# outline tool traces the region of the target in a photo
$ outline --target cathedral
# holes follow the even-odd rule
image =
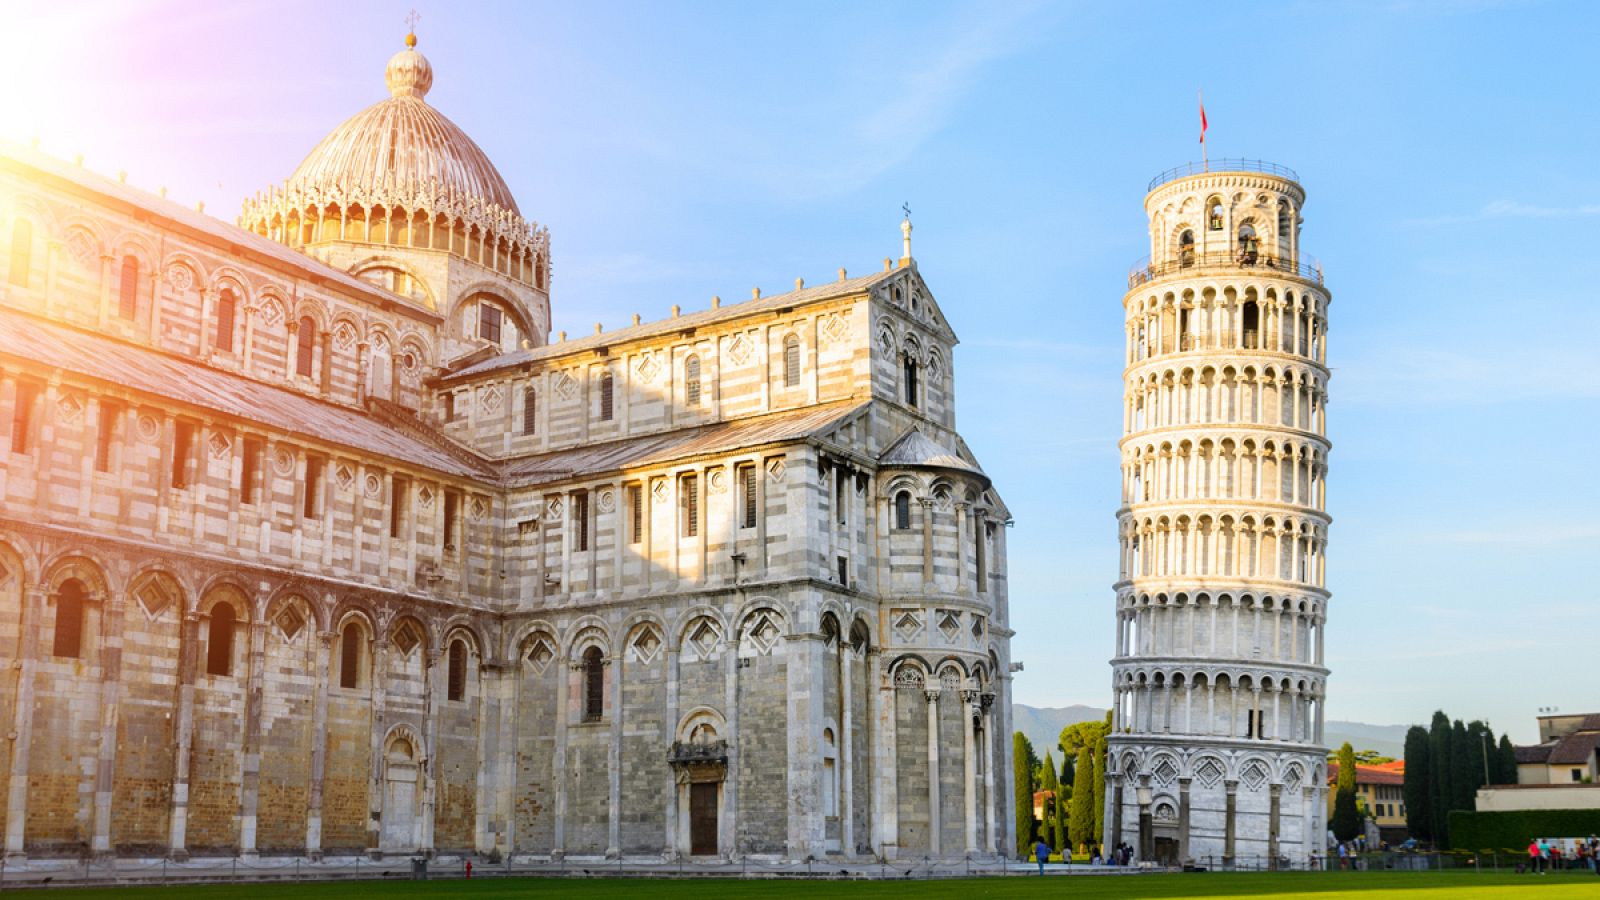
[[[473,852],[536,859],[829,859],[992,857],[1014,851],[1005,505],[954,427],[954,335],[912,257],[910,221],[901,224],[901,253],[873,271],[729,303],[552,342],[552,245],[477,144],[426,100],[435,74],[411,35],[384,72],[388,96],[334,129],[286,179],[247,201],[235,225],[25,147],[0,147],[0,715],[0,771],[9,776],[0,815],[6,857],[331,857]]]

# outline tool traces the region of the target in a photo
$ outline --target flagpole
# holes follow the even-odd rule
[[[1205,139],[1206,124],[1203,103],[1203,90],[1197,90],[1197,97],[1199,105],[1202,123],[1200,141],[1202,149],[1203,167],[1203,172],[1209,172],[1208,154]]]

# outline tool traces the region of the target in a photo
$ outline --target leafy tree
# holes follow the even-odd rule
[[[1361,817],[1357,802],[1356,787],[1357,764],[1352,746],[1347,741],[1341,748],[1338,755],[1339,770],[1336,781],[1335,804],[1330,826],[1336,838],[1341,841],[1353,840],[1361,831]]]
[[[1034,843],[1035,821],[1033,817],[1034,767],[1036,763],[1031,743],[1023,733],[1019,731],[1013,734],[1013,785],[1014,797],[1016,849],[1023,859],[1027,859],[1028,849]]]
[[[1407,828],[1411,836],[1421,841],[1431,841],[1433,837],[1432,816],[1432,781],[1430,761],[1429,732],[1421,726],[1412,726],[1407,731],[1404,747],[1405,772],[1402,792],[1406,811]]]
[[[1355,757],[1358,764],[1365,765],[1378,765],[1393,762],[1393,758],[1381,754],[1374,750],[1361,750],[1356,752]]]
[[[1086,776],[1084,783],[1074,785],[1068,825],[1068,829],[1071,845],[1075,848],[1095,840],[1093,832],[1094,822],[1094,810],[1093,805],[1095,793],[1092,783],[1088,781]],[[1092,772],[1094,767],[1091,746],[1080,746],[1077,752],[1075,768],[1079,771]]]
[[[1055,807],[1060,803],[1060,787],[1052,754],[1048,750],[1043,764],[1040,789],[1047,794],[1041,822],[1041,836],[1045,842],[1053,848],[1060,849],[1060,839],[1057,833],[1058,818]]]
[[[1508,735],[1503,734],[1500,739],[1496,754],[1497,758],[1497,769],[1496,784],[1518,784],[1518,771],[1515,750]]]

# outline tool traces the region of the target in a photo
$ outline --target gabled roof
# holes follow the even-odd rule
[[[0,357],[20,358],[126,388],[137,393],[154,396],[212,410],[325,443],[357,449],[454,476],[494,481],[494,468],[486,461],[474,461],[472,454],[457,448],[448,449],[357,411],[162,352],[4,309],[0,311]]]
[[[258,234],[138,188],[8,141],[0,140],[0,168],[18,168],[22,177],[31,180],[58,179],[103,197],[141,209],[181,227],[202,234],[203,238],[219,244],[218,252],[253,255],[274,266],[294,270],[291,276],[315,283],[333,285],[348,293],[360,295],[366,301],[425,320],[438,321],[440,316],[378,286]]]
[[[728,320],[868,291],[880,282],[893,278],[903,270],[898,269],[789,291],[785,293],[706,310],[540,347],[517,350],[442,376],[441,381],[449,382],[472,378],[492,371],[672,333]]]
[[[882,453],[879,458],[880,465],[888,467],[945,469],[975,475],[987,484],[989,480],[986,474],[975,464],[923,434],[918,428],[912,428]]]
[[[512,486],[530,486],[653,465],[705,454],[715,454],[776,443],[803,440],[826,432],[867,406],[871,401],[843,401],[757,417],[582,446],[511,460],[504,465],[505,481]]]
[[[1545,764],[1549,759],[1552,751],[1556,745],[1556,741],[1537,745],[1515,746],[1513,750],[1517,764]]]
[[[1597,747],[1600,747],[1600,731],[1581,731],[1562,738],[1550,752],[1548,760],[1549,765],[1576,765],[1585,764],[1594,759]]]
[[[1385,766],[1356,764],[1356,784],[1393,785],[1402,785],[1404,781],[1404,773]],[[1329,761],[1327,771],[1328,783],[1332,785],[1339,775],[1340,767],[1338,761]]]

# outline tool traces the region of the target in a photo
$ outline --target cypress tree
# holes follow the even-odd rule
[[[1428,732],[1420,726],[1413,726],[1407,730],[1404,747],[1405,774],[1402,793],[1406,809],[1407,828],[1411,836],[1421,841],[1433,840],[1431,797],[1432,789]]]
[[[1092,839],[1103,844],[1105,833],[1105,775],[1107,759],[1107,737],[1110,733],[1112,714],[1109,710],[1092,745],[1092,773],[1094,792],[1093,806],[1094,824],[1092,832]]]
[[[1341,748],[1338,754],[1339,771],[1337,776],[1334,811],[1329,824],[1336,838],[1341,841],[1353,840],[1361,831],[1361,821],[1356,799],[1356,781],[1357,767],[1353,748],[1347,741]]]
[[[1060,845],[1058,849],[1062,852],[1064,862],[1070,862],[1072,847],[1068,830],[1069,814],[1073,789],[1071,785],[1061,783],[1058,788],[1058,795],[1055,810],[1056,815],[1055,828],[1055,833]]]
[[[1019,731],[1013,734],[1013,780],[1016,848],[1021,858],[1026,859],[1034,838],[1035,822],[1033,815],[1033,752],[1031,744],[1023,733]]]
[[[1448,716],[1442,711],[1436,711],[1433,716],[1429,731],[1431,789],[1430,794],[1430,818],[1433,825],[1433,835],[1436,845],[1442,848],[1448,846],[1448,821],[1447,817],[1452,790],[1450,782],[1451,730]]]
[[[1474,806],[1474,799],[1477,782],[1481,779],[1481,766],[1478,774],[1474,775],[1471,741],[1473,740],[1463,722],[1457,718],[1452,727],[1452,773],[1451,777],[1452,789],[1450,810],[1471,810]]]
[[[1049,795],[1046,800],[1046,807],[1043,812],[1040,833],[1042,840],[1053,848],[1059,848],[1060,842],[1056,833],[1058,820],[1055,808],[1060,802],[1059,780],[1058,780],[1052,754],[1048,750],[1043,764],[1040,789]]]
[[[1497,752],[1498,762],[1498,770],[1497,783],[1511,785],[1518,784],[1519,778],[1515,750],[1508,735],[1503,734],[1500,738]]]
[[[1068,831],[1073,848],[1092,842],[1096,839],[1093,833],[1094,819],[1093,805],[1095,792],[1087,777],[1083,784],[1074,784]],[[1078,748],[1075,770],[1089,772],[1093,770],[1092,751],[1088,745]]]

